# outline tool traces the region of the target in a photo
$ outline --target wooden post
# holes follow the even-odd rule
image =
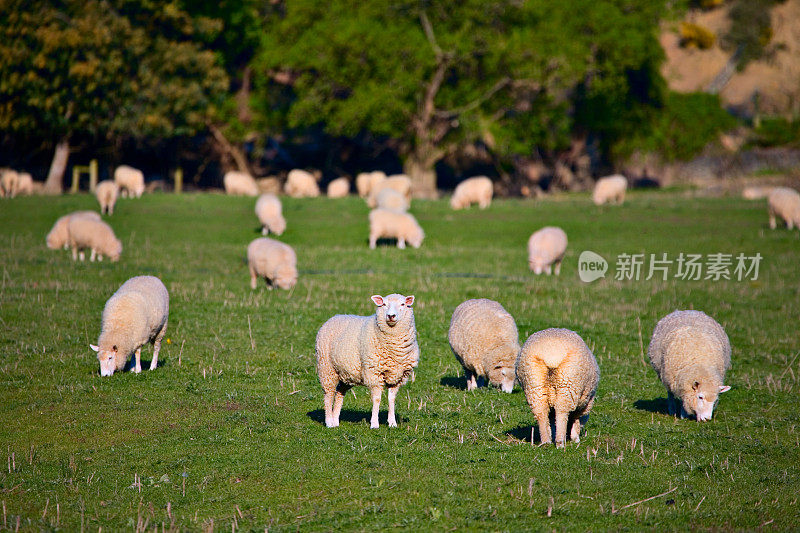
[[[182,167],[178,167],[175,171],[174,176],[174,193],[178,194],[182,193],[183,175]]]
[[[74,166],[72,173],[72,182],[70,190],[70,193],[74,194],[78,192],[79,188],[80,166]]]
[[[88,171],[89,169],[90,187],[90,192],[94,193],[95,192],[98,179],[98,163],[96,159],[92,159],[89,164]]]

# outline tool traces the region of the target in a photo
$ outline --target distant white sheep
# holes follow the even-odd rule
[[[258,199],[255,206],[255,212],[262,226],[262,234],[266,235],[271,232],[277,235],[281,235],[286,230],[286,221],[282,214],[282,205],[279,198],[272,194],[262,194]]]
[[[0,169],[0,189],[3,197],[12,198],[16,196],[17,192],[19,177],[18,173],[11,169]]]
[[[248,245],[247,252],[248,267],[251,279],[251,288],[256,290],[258,277],[264,278],[270,290],[275,286],[287,290],[295,286],[298,278],[296,253],[289,245],[273,239],[262,237],[254,240]]]
[[[448,333],[448,340],[453,353],[464,369],[468,391],[478,388],[477,377],[488,378],[489,383],[507,393],[511,393],[515,382],[515,363],[520,350],[517,327],[513,318],[498,302],[488,299],[471,299],[463,302],[454,310]]]
[[[327,196],[330,198],[342,198],[347,197],[350,191],[350,183],[347,177],[341,177],[331,181],[328,185],[327,192]]]
[[[31,174],[26,172],[19,172],[18,177],[16,193],[18,195],[30,195],[34,194],[34,184],[33,179]]]
[[[51,230],[46,237],[46,244],[48,248],[53,250],[62,248],[67,249],[69,246],[69,235],[68,226],[70,218],[74,217],[79,218],[86,218],[97,221],[101,221],[101,215],[93,211],[75,211],[59,218],[54,224]]]
[[[595,205],[600,205],[611,202],[618,204],[624,203],[627,186],[627,179],[622,175],[617,174],[598,179],[595,185],[592,198]]]
[[[152,276],[138,276],[129,279],[113,294],[104,307],[102,318],[102,328],[97,345],[89,346],[96,353],[100,364],[100,376],[111,376],[114,372],[123,370],[131,354],[135,354],[135,365],[133,370],[137,374],[141,372],[141,347],[149,342],[153,344],[153,356],[149,369],[154,370],[157,366],[161,343],[167,328],[169,309],[169,294],[161,280]]]
[[[376,248],[378,238],[393,238],[397,239],[397,247],[401,249],[405,248],[407,242],[415,248],[419,248],[424,238],[424,232],[411,213],[397,212],[385,209],[374,209],[369,213],[370,228],[369,245],[371,249]]]
[[[796,227],[800,227],[800,193],[791,188],[781,187],[776,187],[768,194],[768,204],[769,224],[771,229],[777,229],[776,217],[781,218],[790,230]]]
[[[776,188],[773,186],[748,186],[743,189],[742,194],[742,198],[749,200],[756,200],[765,198]]]
[[[532,334],[521,348],[516,365],[516,376],[525,394],[527,402],[537,420],[542,444],[552,443],[551,428],[549,418],[551,410],[555,411],[555,437],[556,447],[565,447],[568,425],[572,425],[570,437],[573,442],[579,442],[581,426],[586,423],[593,404],[600,376],[600,370],[595,358],[582,338],[570,329],[551,328]],[[531,444],[535,440],[532,429]]]
[[[493,194],[493,185],[491,180],[485,176],[479,176],[466,179],[457,185],[450,200],[450,204],[451,208],[456,210],[469,207],[473,203],[477,203],[480,208],[484,209],[490,206]]]
[[[380,192],[386,188],[391,188],[410,200],[411,196],[411,181],[409,177],[401,174],[387,177],[385,179],[377,180],[377,183],[373,182],[371,186],[369,195],[367,199],[367,203],[370,208],[375,208],[377,205],[377,198]]]
[[[118,187],[114,181],[110,180],[104,180],[97,184],[95,191],[97,199],[100,205],[101,213],[105,213],[109,215],[113,214],[113,212],[118,195]]]
[[[307,171],[299,169],[294,169],[289,172],[284,187],[284,192],[288,195],[294,198],[301,198],[316,197],[320,196],[320,190],[315,176]]]
[[[565,232],[559,227],[547,226],[533,233],[528,241],[528,254],[529,268],[537,275],[545,272],[549,275],[554,271],[556,276],[560,274],[560,267],[567,248],[567,237]]]
[[[96,256],[100,262],[105,255],[113,262],[118,261],[122,250],[122,242],[115,236],[111,227],[104,222],[85,217],[79,217],[71,216],[67,222],[69,246],[72,250],[73,260],[77,260],[80,251],[80,260],[84,261],[84,249],[90,249],[91,253],[90,261],[94,261]]]
[[[379,428],[378,416],[383,388],[388,388],[388,427],[396,427],[395,400],[400,386],[408,380],[419,361],[420,352],[417,342],[413,310],[414,296],[392,294],[387,296],[374,295],[370,298],[377,307],[376,313],[370,316],[336,315],[325,322],[318,331],[315,344],[316,364],[319,379],[324,392],[325,423],[327,427],[338,427],[344,395],[355,385],[364,385],[369,388],[372,404],[371,428]]]
[[[692,310],[677,310],[662,318],[655,327],[648,349],[648,355],[651,363],[668,392],[668,411],[673,416],[680,411],[681,419],[694,415],[697,421],[710,420],[720,394],[730,390],[730,386],[724,385],[725,372],[731,367],[730,359],[731,349],[728,337],[721,325],[703,312]]]
[[[401,212],[407,211],[410,206],[410,201],[404,196],[392,188],[384,188],[378,193],[376,202],[378,208],[386,209]]]
[[[223,180],[224,189],[227,195],[238,196],[247,196],[254,197],[259,195],[259,189],[255,179],[249,173],[231,170],[225,173]]]
[[[145,190],[145,183],[142,171],[126,165],[121,165],[115,169],[114,176],[114,180],[119,189],[120,196],[124,198],[131,197],[140,198]]]

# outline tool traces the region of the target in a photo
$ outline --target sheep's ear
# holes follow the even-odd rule
[[[732,388],[730,387],[732,386],[723,385],[719,386],[719,393],[723,393],[728,391]]]
[[[692,386],[692,389],[696,391],[699,387],[699,382],[695,381]]]
[[[370,297],[372,298],[371,299],[375,304],[376,306],[380,306],[384,305],[384,301],[382,296],[378,295],[374,295]]]
[[[407,296],[405,300],[405,305],[409,307],[411,307],[413,304],[415,300],[415,297],[412,295],[408,296]]]
[[[91,344],[90,343],[90,348],[95,352],[99,352],[99,346]]]
[[[117,345],[113,345],[112,350],[115,354],[118,350],[118,349]]]

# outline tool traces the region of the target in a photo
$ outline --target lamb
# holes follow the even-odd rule
[[[537,276],[544,271],[549,275],[554,271],[556,276],[560,274],[561,263],[565,254],[568,243],[566,233],[559,227],[548,226],[540,229],[532,234],[528,241],[528,253],[529,267]]]
[[[90,261],[94,261],[96,256],[100,262],[104,256],[108,256],[112,262],[118,261],[122,250],[122,242],[116,238],[111,227],[104,222],[84,217],[72,217],[68,219],[67,228],[69,245],[72,250],[73,261],[78,259],[78,251],[80,251],[80,260],[84,261],[84,254],[83,250],[87,248],[91,250]]]
[[[306,171],[298,169],[294,169],[288,173],[287,180],[284,186],[284,192],[288,195],[295,198],[317,197],[321,194],[314,175]]]
[[[286,221],[282,214],[282,205],[279,199],[273,194],[262,194],[258,199],[255,206],[255,212],[262,226],[262,234],[266,236],[270,232],[280,236],[286,229]]]
[[[407,242],[415,248],[419,248],[424,238],[424,232],[412,215],[408,213],[397,212],[385,209],[374,209],[369,213],[370,228],[369,247],[375,250],[378,238],[397,238],[397,248],[404,249]]]
[[[348,390],[357,384],[369,387],[372,403],[371,428],[379,428],[378,416],[383,388],[388,388],[388,427],[397,427],[395,412],[395,400],[400,386],[408,380],[419,361],[420,352],[416,337],[416,332],[412,306],[415,300],[414,295],[391,294],[387,296],[373,295],[371,299],[377,307],[376,313],[370,316],[336,315],[325,322],[318,331],[315,345],[317,373],[324,392],[325,423],[327,427],[338,427],[344,397]]]
[[[461,209],[469,207],[473,203],[477,203],[480,209],[484,209],[490,206],[493,193],[493,186],[491,180],[487,177],[481,176],[466,179],[457,185],[451,198],[450,203],[451,208],[455,210]]]
[[[610,202],[617,204],[621,204],[624,202],[627,185],[627,180],[624,175],[616,174],[598,179],[595,185],[593,192],[592,199],[595,205],[601,205]]]
[[[142,171],[126,165],[121,165],[114,170],[114,181],[119,188],[120,196],[124,198],[129,197],[133,197],[140,198],[145,190],[144,176]]]
[[[297,260],[294,250],[288,245],[273,239],[262,237],[254,240],[248,245],[247,252],[248,266],[251,278],[251,288],[256,290],[258,277],[263,277],[271,290],[274,286],[287,290],[293,288],[297,282],[298,274],[296,266]]]
[[[793,189],[784,187],[776,187],[768,196],[768,204],[769,224],[771,229],[777,229],[776,216],[782,218],[789,230],[795,227],[800,227],[800,194]]]
[[[376,202],[378,208],[386,209],[401,212],[407,211],[410,206],[409,200],[404,196],[392,188],[384,188],[378,193]]]
[[[93,211],[76,211],[61,217],[56,221],[51,230],[46,237],[46,247],[53,250],[61,248],[67,249],[69,246],[69,240],[68,223],[71,217],[86,218],[97,221],[101,221],[101,215]]]
[[[17,174],[18,177],[16,189],[16,195],[32,195],[34,192],[34,184],[33,179],[31,174],[26,172],[21,172]]]
[[[161,342],[166,331],[169,311],[169,294],[161,280],[153,276],[136,276],[126,281],[111,297],[105,305],[102,316],[102,328],[97,344],[89,347],[96,353],[100,364],[100,375],[106,377],[123,370],[130,355],[135,353],[135,365],[133,370],[137,374],[141,372],[141,347],[149,342],[153,344],[153,355],[149,369],[154,370],[157,366]]]
[[[258,186],[254,178],[249,174],[245,172],[235,171],[227,171],[223,178],[223,183],[226,194],[236,196],[248,196],[253,197],[258,196],[259,192]]]
[[[105,180],[97,184],[95,191],[101,209],[101,213],[105,213],[109,215],[113,214],[114,209],[118,194],[118,187],[114,181],[110,180]]]
[[[694,415],[698,422],[711,419],[720,394],[730,390],[730,386],[724,385],[725,372],[731,367],[730,359],[731,349],[728,337],[720,324],[701,311],[689,310],[676,310],[660,320],[654,330],[648,349],[648,355],[652,365],[668,392],[668,413],[674,415],[680,410],[681,419]]]
[[[377,180],[377,183],[373,182],[371,186],[369,195],[367,199],[367,203],[370,208],[375,208],[377,205],[377,198],[381,191],[387,188],[391,188],[410,200],[411,196],[411,181],[409,177],[404,175],[393,175],[381,180]]]
[[[456,358],[464,368],[468,391],[476,389],[478,385],[476,377],[488,378],[489,383],[507,393],[512,393],[515,380],[515,363],[520,350],[517,327],[513,318],[498,302],[488,299],[470,299],[461,303],[453,313],[448,334],[448,341]]]
[[[328,185],[327,192],[327,196],[330,198],[343,198],[348,196],[350,189],[350,184],[349,180],[345,177],[341,177],[331,181]]]
[[[16,196],[17,192],[19,177],[18,173],[16,171],[9,169],[0,169],[0,190],[4,197],[13,198]]]
[[[773,186],[750,186],[743,189],[742,194],[742,198],[749,200],[756,200],[765,198],[776,188]]]
[[[593,404],[600,376],[600,371],[596,359],[581,337],[571,330],[560,328],[550,328],[532,334],[522,347],[516,362],[516,376],[525,394],[527,402],[537,419],[542,444],[552,443],[549,416],[552,408],[555,413],[555,445],[561,449],[565,446],[568,427],[571,423],[570,439],[576,443],[580,441],[580,429],[586,423]],[[531,444],[535,441],[532,427]]]

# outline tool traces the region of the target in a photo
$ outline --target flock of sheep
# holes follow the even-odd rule
[[[472,299],[461,303],[453,312],[448,335],[449,346],[464,370],[468,391],[475,390],[481,380],[510,393],[519,382],[538,425],[541,443],[553,442],[549,416],[554,413],[556,446],[564,447],[568,436],[576,443],[591,410],[600,377],[598,362],[582,338],[568,329],[550,328],[532,334],[521,347],[514,318],[496,300]],[[400,386],[413,377],[420,357],[413,311],[414,295],[391,294],[370,296],[377,310],[369,316],[335,315],[319,328],[315,343],[316,367],[324,395],[325,425],[337,427],[344,397],[350,388],[359,384],[369,388],[372,402],[371,428],[378,427],[378,413],[383,389],[387,389],[389,426],[396,426],[395,400]],[[724,329],[712,318],[699,311],[675,311],[659,320],[647,350],[652,365],[668,392],[669,413],[709,421],[720,394],[730,389],[723,382],[730,365],[730,344]],[[152,276],[137,276],[126,281],[105,304],[98,344],[90,347],[97,353],[102,377],[123,369],[134,354],[134,372],[141,372],[140,358],[142,345],[153,343],[151,370],[156,368],[160,346],[168,323],[169,295],[162,281]],[[425,233],[410,213],[411,181],[405,176],[375,172],[359,174],[355,182],[358,193],[369,204],[370,248],[374,248],[378,238],[395,238],[399,248],[421,245]],[[116,262],[123,246],[97,212],[78,211],[59,218],[46,238],[48,248],[71,247],[73,259],[84,258],[84,250],[91,250],[90,260],[106,256]],[[252,288],[256,290],[258,278],[264,278],[270,287],[290,289],[298,280],[297,257],[292,247],[273,238],[259,237],[246,248]],[[560,228],[548,225],[532,234],[528,242],[529,267],[535,274],[558,274],[567,248],[567,234]],[[118,167],[113,179],[99,184],[96,191],[102,212],[111,216],[118,195],[140,197],[144,189],[143,173],[130,167]],[[800,225],[800,194],[789,188],[774,188],[761,194],[766,195],[771,228],[778,216],[791,228]],[[491,206],[492,182],[486,177],[474,177],[459,183],[449,203],[454,210],[477,204],[481,209]],[[259,195],[254,208],[264,235],[280,236],[287,228],[279,197],[268,193]],[[623,203],[628,181],[617,175],[598,180],[593,195],[594,204]],[[296,169],[290,172],[283,191],[297,197],[319,196],[316,176]],[[224,178],[226,193],[257,196],[260,190],[253,177],[239,172],[228,172]],[[7,197],[18,194],[19,174],[4,172],[0,178],[0,188]],[[328,185],[328,196],[339,197],[349,194],[350,182],[342,177]]]

